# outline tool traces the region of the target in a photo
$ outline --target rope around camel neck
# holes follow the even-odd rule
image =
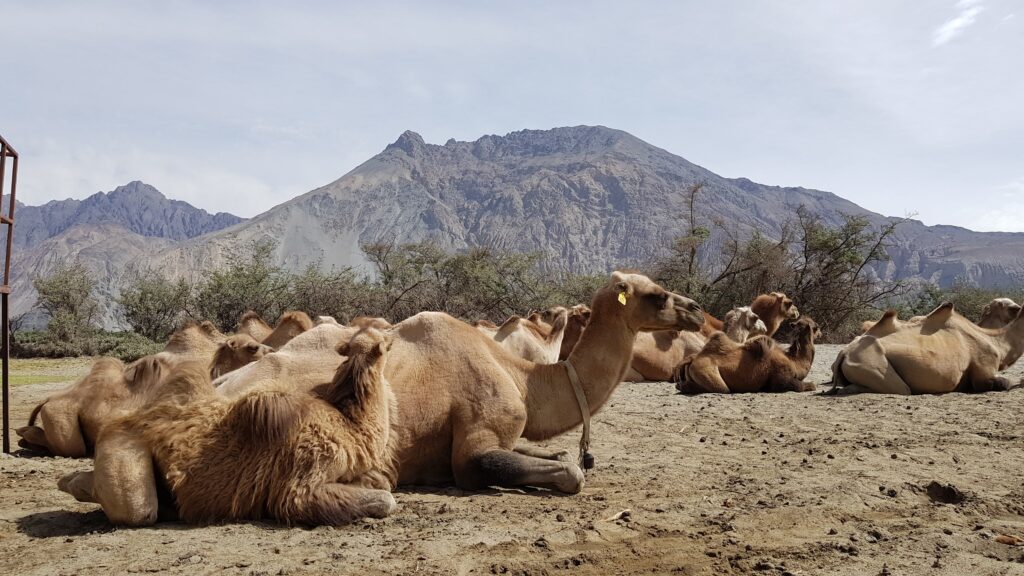
[[[571,383],[581,412],[583,423],[583,429],[580,441],[579,450],[579,458],[578,463],[582,471],[586,474],[585,455],[589,451],[590,441],[590,422],[591,416],[586,396],[583,390],[577,373],[572,363],[567,359],[560,362],[566,368],[567,374]]]

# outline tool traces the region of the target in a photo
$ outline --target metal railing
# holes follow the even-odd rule
[[[15,206],[19,156],[12,146],[0,135],[0,199],[2,199],[7,178],[7,160],[11,157],[10,195],[6,212],[0,205],[0,223],[5,227],[6,237],[6,248],[3,273],[3,282],[0,286],[0,299],[2,319],[2,338],[2,383],[2,423],[3,427],[2,442],[3,453],[10,453],[10,426],[9,413],[10,409],[9,382],[10,340],[9,307],[11,259],[13,242]]]

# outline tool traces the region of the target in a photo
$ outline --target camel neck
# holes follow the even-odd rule
[[[1014,364],[1024,352],[1024,317],[1018,317],[1006,327],[1000,330],[1002,338],[997,338],[1002,356],[1002,366],[1008,367]]]
[[[636,332],[629,327],[621,313],[610,307],[619,305],[616,301],[600,303],[595,299],[593,316],[568,359],[575,367],[592,415],[605,404],[621,381],[630,363]],[[543,440],[569,431],[582,423],[582,415],[565,367],[560,364],[537,365],[527,379],[526,403],[528,415],[523,436],[531,440]]]
[[[791,361],[810,371],[809,370],[814,358],[814,342],[802,335],[794,340],[786,354]]]

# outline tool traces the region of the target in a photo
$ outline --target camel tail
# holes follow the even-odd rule
[[[287,439],[301,416],[301,405],[294,395],[281,391],[258,391],[250,394],[241,399],[230,409],[227,420],[231,429],[243,437],[250,438],[256,442],[265,445],[278,445]]]
[[[42,408],[48,401],[47,399],[37,405],[32,411],[29,417],[28,422],[28,426],[35,426],[35,421]]]

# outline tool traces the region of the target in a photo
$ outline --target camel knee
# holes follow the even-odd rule
[[[54,455],[69,457],[83,457],[87,455],[87,448],[85,439],[82,434],[77,413],[63,408],[65,406],[55,403],[49,403],[40,410],[40,421],[46,439],[45,444]]]

